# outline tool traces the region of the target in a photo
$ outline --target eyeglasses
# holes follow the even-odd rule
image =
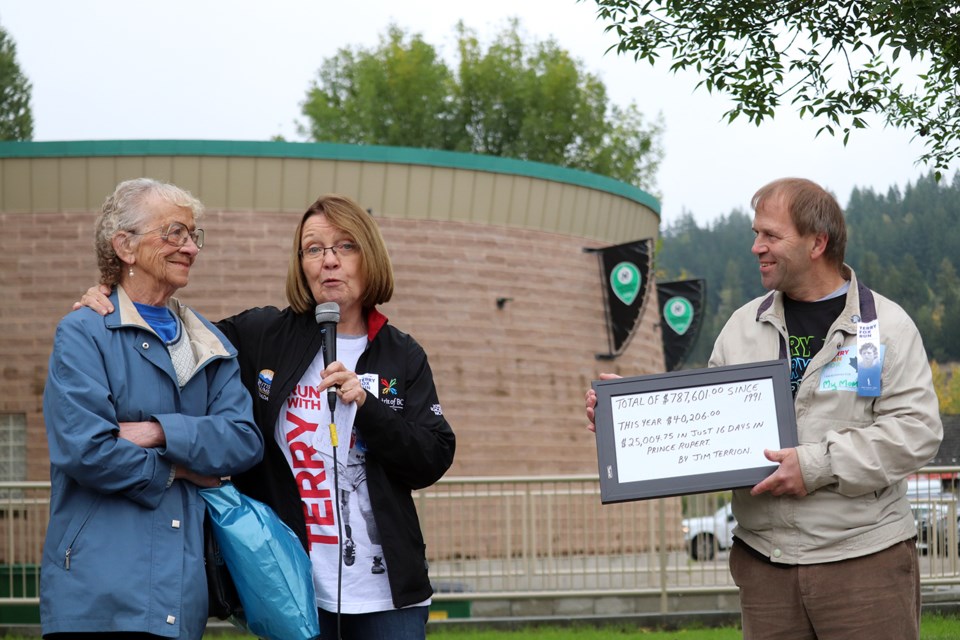
[[[311,246],[305,249],[299,250],[299,255],[304,258],[311,259],[322,259],[325,255],[328,249],[336,256],[346,257],[353,255],[359,251],[358,245],[352,242],[340,242],[328,247],[318,246]]]
[[[144,235],[158,231],[161,231],[160,238],[168,244],[179,248],[184,246],[188,240],[192,240],[198,249],[202,248],[204,243],[204,229],[198,228],[191,232],[182,223],[174,222],[167,226],[139,233],[131,230],[128,232],[134,235]]]

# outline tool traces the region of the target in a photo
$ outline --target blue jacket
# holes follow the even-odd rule
[[[209,614],[202,549],[204,506],[196,485],[182,480],[170,481],[175,464],[205,475],[222,476],[240,473],[261,460],[263,439],[252,419],[251,400],[240,380],[236,350],[213,325],[172,299],[169,306],[180,318],[199,362],[193,375],[181,389],[166,346],[140,316],[124,292],[118,287],[111,296],[115,311],[104,318],[86,308],[66,315],[57,328],[44,395],[44,411],[51,465],[50,520],[44,546],[40,587],[42,632],[143,632],[170,637],[200,640]],[[116,437],[119,422],[157,420],[166,435],[166,447],[147,449]]]

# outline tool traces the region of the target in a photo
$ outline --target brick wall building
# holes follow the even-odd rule
[[[0,143],[0,371],[4,391],[0,404],[2,479],[47,480],[48,464],[41,402],[52,338],[57,322],[97,277],[92,241],[93,223],[102,202],[120,180],[142,176],[170,181],[191,191],[206,204],[206,244],[192,272],[190,285],[176,295],[214,321],[254,305],[284,305],[283,286],[294,227],[303,211],[320,194],[339,191],[354,198],[377,218],[394,263],[397,280],[395,299],[383,308],[394,324],[418,338],[429,355],[445,412],[458,437],[457,457],[449,476],[596,473],[596,452],[582,410],[584,391],[601,370],[637,374],[664,370],[654,286],[648,287],[648,300],[637,333],[623,355],[612,362],[599,362],[594,355],[608,351],[598,257],[582,250],[658,235],[659,205],[651,196],[630,186],[598,176],[535,163],[435,151],[322,144],[148,141],[59,143]]]

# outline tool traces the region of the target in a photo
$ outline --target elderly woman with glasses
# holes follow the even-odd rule
[[[287,309],[255,308],[217,323],[239,351],[243,380],[253,397],[256,422],[267,436],[263,462],[233,479],[240,490],[272,506],[297,535],[309,553],[313,566],[322,637],[349,640],[423,640],[432,593],[427,567],[424,541],[411,491],[436,483],[452,464],[456,439],[444,416],[425,351],[412,337],[390,325],[377,306],[391,300],[395,280],[385,243],[373,218],[351,199],[337,195],[325,195],[307,209],[293,235],[286,284]],[[335,361],[325,363],[320,318],[329,302],[338,305]],[[110,306],[91,288],[81,302],[104,312]],[[327,391],[335,389],[335,409],[331,417]]]
[[[171,296],[186,283],[203,242],[203,231],[195,226],[203,210],[200,202],[178,187],[146,179],[123,181],[106,200],[96,224],[95,245],[102,283],[110,287],[112,312],[100,316],[86,308],[67,315],[57,327],[44,395],[44,411],[51,465],[50,517],[43,553],[40,591],[42,632],[45,638],[70,639],[104,635],[127,638],[172,637],[200,640],[208,618],[207,589],[203,558],[204,504],[198,489],[218,485],[221,477],[245,471],[262,459],[264,441],[252,418],[250,397],[241,382],[236,350],[214,326]]]

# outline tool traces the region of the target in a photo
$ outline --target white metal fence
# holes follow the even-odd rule
[[[601,505],[597,477],[587,476],[446,478],[428,489],[416,492],[417,505],[426,539],[431,577],[437,590],[435,600],[489,599],[634,595],[667,595],[736,592],[726,565],[730,523],[723,508],[730,495],[718,493]],[[0,484],[0,605],[36,603],[42,545],[48,519],[49,482],[8,482]],[[911,484],[910,496],[918,522],[922,583],[927,586],[960,586],[957,493],[950,479],[960,472],[960,466],[924,469],[931,479]]]
[[[557,596],[662,595],[705,593],[737,592],[727,567],[727,551],[734,522],[726,507],[730,493],[701,494],[602,506],[596,475],[555,477],[449,478],[417,494],[418,508],[427,540],[431,576],[438,591],[436,599],[494,599]],[[926,586],[960,586],[960,542],[956,480],[960,467],[927,468],[909,483],[909,495],[917,522],[922,583]]]

